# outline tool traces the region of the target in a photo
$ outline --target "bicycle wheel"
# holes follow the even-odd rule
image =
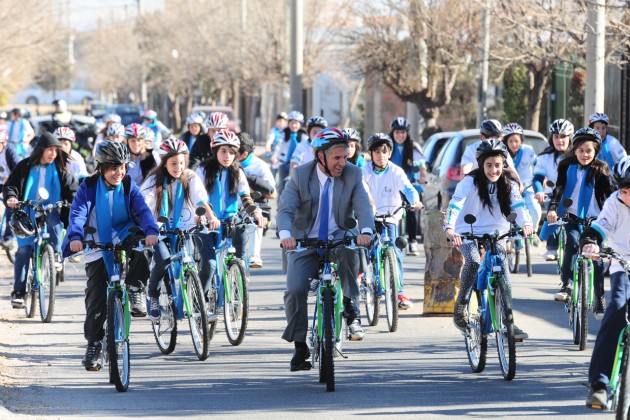
[[[216,289],[212,285],[209,292],[208,301],[206,302],[207,314],[213,313],[212,314],[218,315],[218,308],[217,304],[218,298]],[[214,335],[216,329],[217,321],[209,323],[208,332],[208,340],[211,341]],[[216,276],[214,276],[215,280],[216,282]]]
[[[531,256],[531,241],[529,237],[524,240],[525,259],[527,276],[532,278],[533,273],[532,269]]]
[[[130,374],[130,356],[127,326],[125,318],[123,299],[123,292],[119,289],[111,289],[107,301],[107,352],[109,360],[110,375],[110,379],[113,383],[119,392],[126,392],[129,386]]]
[[[481,298],[480,293],[476,290],[474,297],[469,294],[467,309],[469,316],[469,320],[465,336],[465,342],[470,366],[473,372],[478,373],[483,371],[486,365],[487,347],[487,336],[483,332],[483,318],[478,310],[481,305]]]
[[[192,270],[188,270],[185,274],[186,287],[191,314],[187,314],[189,321],[193,344],[198,359],[203,361],[208,357],[209,351],[209,342],[207,312],[205,300],[200,280],[196,272]]]
[[[383,273],[385,288],[385,298],[388,327],[390,332],[394,332],[397,330],[398,322],[398,310],[397,299],[396,274],[394,270],[397,270],[396,257],[394,250],[390,248],[385,251],[383,255]]]
[[[564,256],[565,236],[565,231],[563,226],[560,226],[560,228],[558,232],[558,238],[557,261],[557,265],[558,273],[562,273],[562,264]]]
[[[504,379],[508,381],[514,378],[516,370],[516,359],[513,316],[510,302],[502,279],[499,278],[496,282],[496,287],[494,296],[495,310],[495,316],[499,329],[495,333],[500,365]]]
[[[40,276],[39,301],[40,313],[42,322],[47,323],[51,322],[54,310],[55,300],[55,289],[57,277],[57,273],[54,264],[54,252],[52,246],[49,244],[45,244],[40,255]]]
[[[588,333],[588,309],[589,305],[588,292],[588,286],[589,271],[588,260],[584,258],[581,262],[580,267],[580,301],[577,308],[580,314],[580,333],[579,350],[581,351],[586,350]]]
[[[247,279],[243,265],[240,260],[234,259],[229,263],[227,273],[225,273],[227,282],[225,290],[224,322],[228,339],[231,344],[235,346],[242,343],[247,326],[248,320],[248,302],[249,298],[248,293]]]
[[[55,282],[57,287],[62,281],[63,283],[65,280],[65,263],[62,263],[62,269],[58,271],[56,271],[56,280]]]
[[[376,326],[379,320],[380,302],[379,296],[377,294],[377,286],[375,282],[373,271],[373,265],[370,261],[362,276],[362,280],[361,289],[364,301],[368,325],[372,326]]]
[[[152,328],[155,340],[160,351],[164,354],[169,354],[173,352],[176,346],[177,336],[177,313],[175,303],[171,298],[170,287],[170,280],[165,278],[162,282],[160,290],[159,303],[161,313],[160,318],[157,322],[152,322]]]
[[[323,301],[322,324],[324,340],[323,347],[323,357],[319,364],[323,364],[326,387],[328,392],[335,391],[334,366],[334,343],[335,339],[334,334],[335,329],[334,306],[334,299],[332,290],[325,287],[322,299]]]
[[[509,246],[507,254],[508,263],[508,267],[511,273],[518,273],[519,267],[519,256],[520,252],[517,248],[517,240],[512,239],[507,242]]]
[[[33,273],[31,269],[27,265],[27,271],[26,288],[24,298],[24,302],[25,314],[27,318],[33,318],[35,314],[37,305],[39,298],[39,291],[33,288]]]
[[[630,418],[630,355],[630,334],[625,334],[625,346],[623,352],[621,363],[619,382],[613,404],[616,404],[616,419],[621,419],[625,420]]]

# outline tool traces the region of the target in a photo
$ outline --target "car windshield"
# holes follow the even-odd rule
[[[128,114],[132,113],[135,114],[140,115],[141,113],[138,107],[134,106],[118,106],[113,108],[113,112],[120,115],[121,114]]]
[[[435,170],[435,169],[440,167],[444,156],[446,152],[449,148],[451,144],[451,143],[455,141],[456,137],[452,137],[452,138],[448,140],[446,144],[442,147],[433,165],[433,169]]]

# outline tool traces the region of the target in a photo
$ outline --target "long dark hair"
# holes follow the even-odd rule
[[[162,158],[159,166],[155,167],[149,174],[147,178],[155,174],[154,183],[151,187],[155,187],[156,191],[156,202],[154,211],[155,215],[159,215],[162,205],[164,190],[163,186],[165,179],[169,186],[174,179],[168,172],[166,165],[168,160],[172,157],[178,155],[174,155]],[[188,186],[189,177],[194,173],[189,169],[185,169],[180,176],[178,180],[180,181],[184,192],[184,200],[191,204],[190,198],[190,194]],[[169,197],[169,208],[174,208],[174,198],[171,190]],[[185,166],[188,167],[188,155],[185,155]]]
[[[607,163],[601,160],[594,158],[592,162],[586,166],[592,169],[592,170],[588,172],[588,176],[586,180],[587,183],[593,183],[595,179],[596,179],[602,176],[610,178],[611,176],[610,170]],[[576,157],[571,149],[571,154],[567,154],[565,158],[558,164],[558,173],[566,171],[571,164],[581,165]]]
[[[555,160],[560,156],[567,153],[571,153],[570,152],[572,148],[572,140],[570,135],[569,138],[569,143],[566,152],[561,152],[556,149],[553,143],[553,134],[551,134],[548,139],[549,146],[542,151],[539,155],[540,156],[544,155],[545,154],[553,154],[554,156],[554,160]]]
[[[209,195],[214,191],[216,176],[224,167],[221,165],[216,157],[216,152],[219,150],[213,150],[213,156],[203,161],[198,165],[205,169],[205,178],[204,182]],[[228,172],[229,190],[230,194],[234,195],[238,193],[238,185],[240,174],[240,167],[236,157],[234,161],[229,167],[225,168]]]
[[[401,166],[404,171],[407,172],[411,169],[414,160],[413,156],[416,142],[411,137],[408,130],[406,132],[406,136],[405,141],[403,144],[403,157]],[[396,147],[398,143],[394,139],[394,130],[391,130],[389,134],[394,144],[394,147]]]
[[[494,185],[501,213],[506,217],[511,213],[511,200],[512,182],[519,182],[504,168],[501,175]],[[469,176],[473,176],[473,181],[478,191],[482,206],[488,208],[491,214],[493,214],[493,205],[490,199],[490,192],[488,186],[489,181],[483,169],[483,162],[480,162],[480,166],[469,173]],[[490,157],[500,155],[500,154],[491,155],[490,153],[484,160]]]
[[[71,158],[60,146],[50,146],[53,147],[57,147],[58,151],[57,155],[54,161],[56,168],[58,172],[67,171],[66,167],[68,163]],[[39,165],[44,152],[45,148],[35,148],[31,154],[28,159],[29,164],[32,168],[32,166]]]

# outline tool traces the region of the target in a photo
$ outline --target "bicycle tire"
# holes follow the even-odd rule
[[[26,289],[24,297],[25,302],[24,303],[25,314],[27,318],[33,318],[35,314],[37,305],[39,299],[39,295],[38,290],[33,289],[33,273],[31,269],[27,265],[27,272]]]
[[[475,291],[474,301],[471,293],[468,300],[467,309],[469,316],[469,320],[465,337],[465,342],[470,366],[472,371],[476,373],[480,373],[485,369],[487,354],[487,336],[483,332],[483,318],[477,309],[481,306],[481,301],[480,292]]]
[[[193,313],[187,314],[194,348],[196,354],[199,360],[206,360],[209,354],[209,342],[207,310],[206,304],[201,283],[197,274],[194,270],[189,270],[185,272],[186,289],[190,306]]]
[[[125,392],[128,390],[130,378],[130,356],[128,336],[126,329],[125,316],[125,311],[123,301],[123,292],[119,289],[111,289],[107,301],[107,351],[109,360],[110,378],[118,392]]]
[[[362,276],[362,289],[368,325],[375,326],[379,323],[380,299],[377,293],[377,286],[374,279],[373,264],[370,261]]]
[[[588,337],[588,312],[589,306],[588,291],[588,287],[587,287],[589,275],[588,261],[585,257],[581,262],[580,269],[581,276],[580,281],[580,303],[579,308],[581,321],[580,328],[580,333],[579,350],[582,351],[586,349]]]
[[[506,290],[505,285],[501,279],[498,279],[496,283],[495,296],[494,294],[495,304],[495,314],[499,327],[499,331],[495,331],[495,335],[496,339],[500,365],[504,379],[508,382],[514,378],[516,371],[516,350],[514,332],[514,322],[512,310]],[[505,353],[507,349],[508,354]]]
[[[54,263],[54,252],[52,246],[49,244],[45,244],[40,255],[40,273],[39,304],[41,320],[45,323],[50,323],[54,314],[55,298],[55,290],[57,279],[57,274]]]
[[[557,261],[557,268],[559,275],[562,271],[562,265],[564,257],[565,235],[565,231],[563,226],[560,226],[560,228],[558,232],[558,238]]]
[[[225,288],[224,321],[228,341],[234,346],[241,344],[244,338],[248,321],[248,309],[249,301],[247,279],[246,273],[242,261],[234,259],[229,263],[226,275],[228,284]]]
[[[15,259],[14,255],[9,249],[5,249],[5,250],[7,257],[7,258],[11,264],[15,264]]]
[[[334,363],[334,345],[335,337],[334,333],[335,329],[334,301],[333,292],[330,288],[325,288],[322,297],[323,303],[322,322],[324,341],[323,358],[324,372],[326,383],[326,388],[329,393],[335,390]]]
[[[152,329],[156,343],[162,354],[169,354],[173,352],[176,346],[177,340],[177,312],[174,301],[170,297],[170,280],[165,278],[162,283],[160,289],[159,304],[161,312],[160,319],[156,322],[152,322]]]
[[[394,250],[392,248],[385,250],[382,260],[383,266],[383,274],[385,286],[385,298],[388,328],[390,332],[396,332],[398,325],[398,311],[397,298],[396,275],[394,271],[397,268]]]
[[[61,282],[65,282],[65,263],[62,263],[62,269],[58,271],[56,271],[56,286],[58,286]]]
[[[517,240],[512,239],[508,242],[511,249],[507,254],[508,268],[511,273],[518,273],[519,267],[519,250],[517,250]]]
[[[218,307],[217,303],[218,299],[217,292],[215,288],[211,286],[211,288],[208,294],[208,299],[206,303],[207,313],[210,313],[218,315]],[[209,323],[208,332],[208,341],[211,341],[214,335],[218,321]]]
[[[622,419],[627,420],[630,416],[630,339],[630,334],[626,333],[624,341],[625,343],[621,363],[619,382],[617,389],[616,402],[616,419]],[[614,397],[612,401],[616,401]]]
[[[526,267],[526,272],[528,277],[532,277],[533,275],[533,271],[531,259],[531,240],[529,237],[524,240],[525,259]]]

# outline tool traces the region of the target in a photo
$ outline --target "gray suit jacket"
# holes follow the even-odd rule
[[[279,231],[286,230],[291,232],[291,236],[299,239],[305,237],[312,228],[316,219],[319,206],[320,186],[316,170],[317,161],[312,161],[293,169],[290,180],[287,184],[279,200],[279,208],[276,222]],[[335,220],[339,228],[344,228],[346,219],[354,216],[358,222],[358,229],[353,230],[354,234],[358,234],[362,229],[367,228],[374,230],[374,216],[372,207],[362,181],[362,171],[353,164],[348,163],[339,177],[334,178],[332,206]]]

